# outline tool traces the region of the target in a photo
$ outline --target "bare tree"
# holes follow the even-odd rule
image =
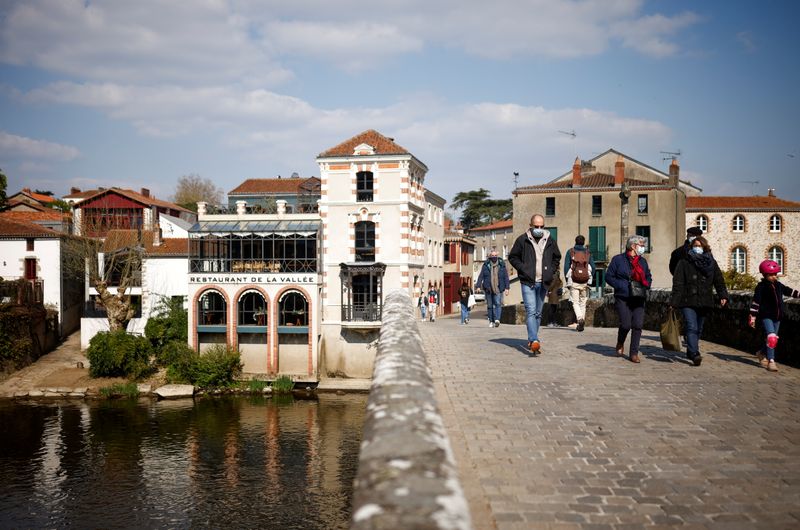
[[[211,179],[202,177],[196,174],[191,174],[180,177],[176,186],[176,190],[171,201],[186,208],[196,210],[196,203],[202,201],[214,205],[221,204],[224,193],[224,189],[216,186]]]

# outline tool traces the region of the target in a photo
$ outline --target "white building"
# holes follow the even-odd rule
[[[800,287],[800,260],[794,262],[792,252],[800,248],[800,202],[779,199],[771,188],[766,196],[739,197],[731,196],[709,196],[687,197],[686,210],[686,226],[697,226],[702,229],[722,270],[735,269],[740,272],[752,275],[760,279],[759,264],[765,259],[772,259],[781,265],[780,281],[795,288]]]

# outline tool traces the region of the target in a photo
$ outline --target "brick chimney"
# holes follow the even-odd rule
[[[625,164],[622,155],[618,155],[617,159],[615,163],[614,184],[616,186],[620,186],[624,183],[625,177]]]
[[[70,195],[80,193],[81,191],[81,189],[76,187],[71,187],[70,190]]]
[[[773,188],[768,188],[768,196],[771,197],[775,197],[775,189]]]
[[[679,183],[679,165],[677,159],[673,157],[671,163],[669,167],[669,186],[677,188]]]
[[[142,195],[149,198],[150,196],[150,190],[146,188],[141,188],[141,195]]]
[[[579,157],[576,157],[572,169],[572,186],[573,188],[581,186],[581,161]]]

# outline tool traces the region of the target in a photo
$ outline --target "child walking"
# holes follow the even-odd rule
[[[800,298],[800,291],[787,287],[776,280],[781,268],[779,264],[771,260],[764,260],[758,268],[763,277],[756,287],[750,309],[749,325],[755,329],[757,319],[761,321],[766,334],[765,344],[757,353],[760,364],[773,373],[778,371],[774,358],[779,337],[778,335],[781,319],[785,311],[783,297],[788,296],[795,298]]]

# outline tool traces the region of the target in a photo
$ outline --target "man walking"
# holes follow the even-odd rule
[[[477,281],[477,287],[481,289],[485,294],[489,324],[489,327],[499,327],[503,302],[503,296],[508,295],[508,291],[510,284],[509,277],[505,263],[499,256],[496,248],[491,248],[489,259],[483,265]]]
[[[702,236],[703,232],[699,227],[693,226],[687,229],[687,235],[684,244],[675,249],[671,254],[669,265],[670,274],[674,275],[678,263],[688,255],[692,243],[696,237]]]
[[[539,354],[541,346],[538,335],[545,296],[549,289],[554,277],[558,274],[561,257],[557,244],[550,236],[550,232],[544,229],[544,216],[537,214],[531,218],[529,229],[517,238],[508,256],[508,260],[517,271],[521,286],[522,297],[526,312],[526,323],[528,339],[528,347],[532,354]]]
[[[590,251],[585,245],[585,238],[582,234],[575,237],[575,246],[568,251],[565,257],[564,272],[567,287],[570,293],[570,298],[577,321],[576,331],[583,332],[585,323],[585,312],[589,289],[592,283],[595,264]]]

